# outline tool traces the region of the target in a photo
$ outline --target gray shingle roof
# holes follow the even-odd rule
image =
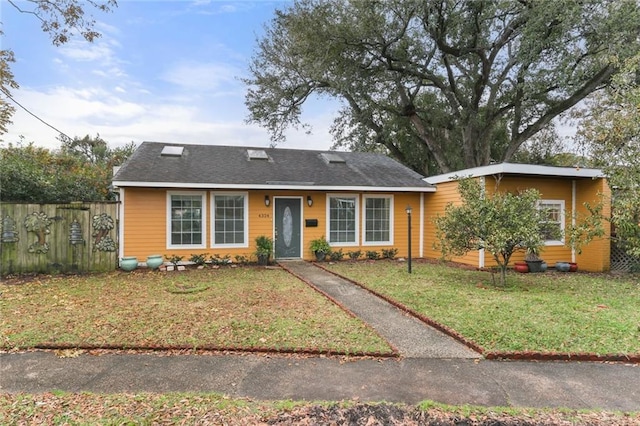
[[[388,189],[412,191],[431,191],[434,187],[422,180],[423,176],[385,155],[374,153],[322,151],[272,148],[251,148],[236,146],[197,145],[144,142],[114,176],[113,182],[115,186],[152,186],[212,188],[218,187],[273,188],[294,188],[307,187],[311,189],[342,188],[370,188],[374,190]],[[165,146],[184,146],[182,156],[165,156],[160,154]],[[264,150],[269,159],[249,159],[247,149]],[[333,156],[325,154],[337,154],[345,162],[330,161]]]

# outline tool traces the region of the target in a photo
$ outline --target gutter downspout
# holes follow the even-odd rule
[[[485,267],[485,250],[480,248],[479,252],[478,257],[479,255],[478,262],[478,267],[482,269],[483,268]],[[483,175],[480,179],[482,191],[481,195],[484,200],[486,193],[486,180],[484,176]]]
[[[118,232],[118,248],[119,258],[120,258],[124,257],[124,217],[125,189],[121,187],[119,189],[119,197]],[[119,267],[119,259],[117,263]]]
[[[420,217],[419,228],[420,232],[419,237],[419,257],[422,258],[424,257],[424,218],[425,214],[424,207],[424,194],[422,191],[420,194]]]
[[[571,222],[572,228],[575,228],[576,224],[576,195],[577,191],[576,184],[576,180],[572,180],[572,199],[571,204],[572,202],[571,213]],[[576,251],[574,247],[572,245],[571,250],[571,261],[575,263],[576,261]]]

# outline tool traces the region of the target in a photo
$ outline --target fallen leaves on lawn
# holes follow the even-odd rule
[[[593,425],[630,426],[640,424],[640,415],[603,412],[581,412],[565,410],[522,410],[512,409],[508,412],[486,408],[431,407],[424,409],[414,406],[384,403],[375,404],[352,401],[321,405],[302,402],[285,401],[273,402],[256,401],[213,394],[100,394],[55,392],[38,394],[0,394],[0,421],[4,424],[110,424],[251,425],[313,425],[320,424],[343,425],[428,425],[507,426],[570,425],[574,426]]]
[[[75,349],[63,349],[59,350],[55,350],[54,352],[57,358],[76,358],[80,356],[82,354],[86,352],[85,350]]]

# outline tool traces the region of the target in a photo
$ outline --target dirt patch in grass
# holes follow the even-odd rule
[[[308,350],[345,353],[392,353],[390,346],[361,321],[350,316],[306,285],[281,269],[242,267],[183,271],[167,273],[146,271],[82,276],[67,276],[34,279],[18,285],[2,285],[0,300],[0,349],[37,347],[41,345],[65,345],[85,347],[172,347],[238,349]]]

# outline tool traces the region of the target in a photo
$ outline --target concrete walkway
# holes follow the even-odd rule
[[[340,278],[310,263],[302,261],[281,262],[283,267],[295,275],[332,297],[358,317],[375,329],[380,335],[397,349],[403,357],[410,358],[480,358],[479,354],[451,337],[437,330],[360,287],[346,280]]]

